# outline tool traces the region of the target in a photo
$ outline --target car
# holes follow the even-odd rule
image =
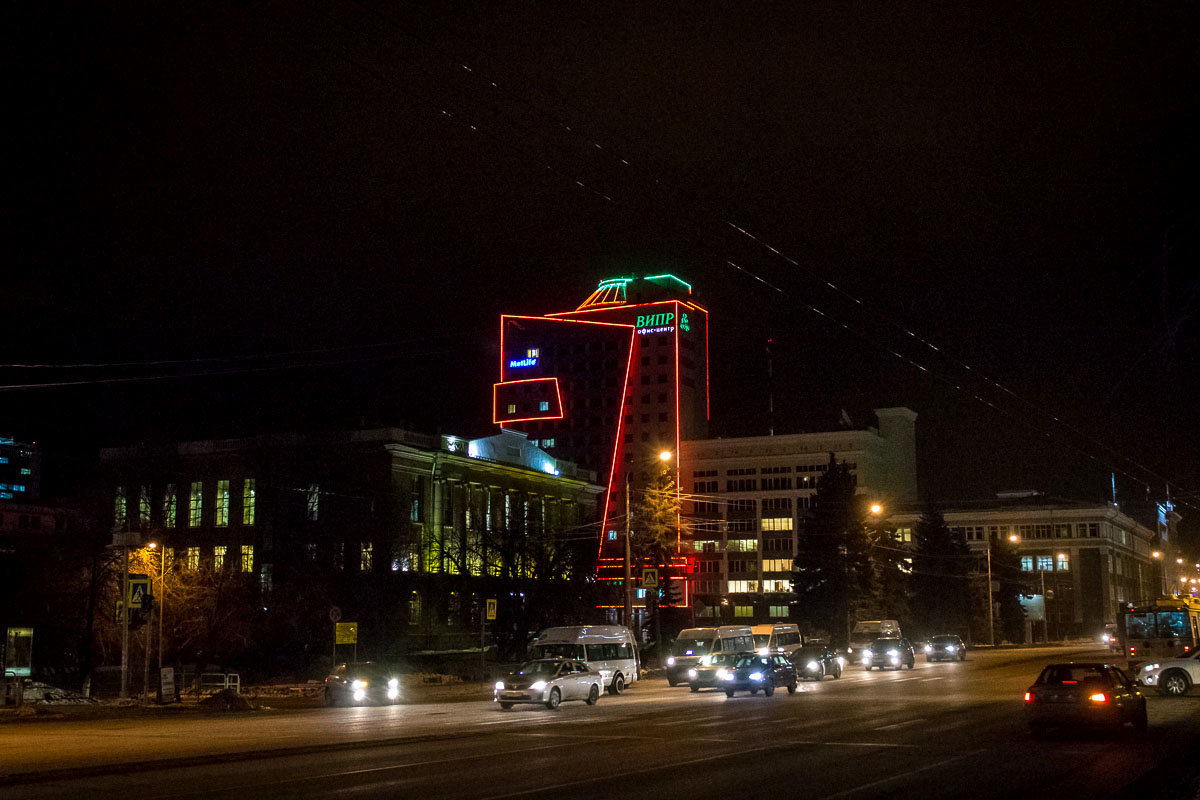
[[[1024,705],[1027,722],[1032,733],[1037,736],[1052,726],[1100,726],[1116,729],[1129,722],[1136,730],[1145,730],[1148,724],[1146,699],[1126,674],[1113,665],[1102,663],[1061,663],[1046,666],[1024,694]]]
[[[896,669],[903,667],[913,669],[915,665],[915,655],[913,645],[904,637],[881,637],[874,640],[861,654],[861,662],[868,672],[874,665],[882,669],[890,666]]]
[[[761,689],[766,696],[773,695],[775,688],[782,686],[787,688],[789,694],[794,694],[798,686],[798,678],[793,664],[787,657],[779,654],[763,656],[755,654],[740,655],[732,667],[725,667],[718,671],[718,676],[723,681],[726,697],[733,697],[737,690],[747,690],[754,695]]]
[[[799,677],[805,679],[822,680],[826,675],[831,675],[836,679],[840,678],[846,660],[826,645],[820,644],[808,644],[794,652],[791,657]]]
[[[1191,688],[1200,682],[1200,648],[1185,658],[1163,659],[1141,666],[1136,673],[1137,681],[1146,686],[1156,688],[1159,693],[1165,696],[1180,697],[1188,693]]]
[[[397,671],[383,664],[372,662],[351,662],[338,665],[325,679],[324,699],[328,706],[351,705],[380,705],[393,704],[400,701],[399,675]]]
[[[934,635],[923,648],[925,653],[927,662],[946,660],[964,661],[966,657],[966,647],[962,640],[959,636],[950,634]]]
[[[619,695],[636,682],[639,676],[640,666],[634,634],[626,627],[610,625],[556,627],[543,630],[531,645],[529,658],[563,658],[583,661],[600,673],[610,694]]]
[[[688,670],[696,666],[703,656],[722,652],[729,653],[749,652],[755,650],[753,634],[749,626],[720,626],[715,627],[683,629],[677,636],[665,661],[667,679],[669,686],[673,687],[686,682]]]
[[[584,662],[572,659],[549,658],[527,661],[494,686],[494,701],[503,709],[507,710],[517,703],[541,704],[554,711],[564,701],[581,700],[590,706],[596,704],[604,686],[604,679],[600,672],[591,668]]]
[[[1121,645],[1119,629],[1115,623],[1106,623],[1104,631],[1100,634],[1100,640],[1111,652],[1118,653],[1124,652]]]
[[[692,692],[697,692],[703,688],[711,688],[724,689],[724,681],[717,676],[720,670],[733,667],[738,659],[751,653],[715,653],[710,655],[702,657],[696,665],[688,669],[687,674],[688,684]]]

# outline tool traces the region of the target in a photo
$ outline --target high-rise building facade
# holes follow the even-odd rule
[[[605,279],[576,309],[537,316],[502,315],[499,379],[493,389],[493,421],[502,427],[520,430],[545,451],[597,471],[606,486],[599,545],[599,576],[605,580],[617,580],[623,559],[626,485],[635,500],[663,463],[658,455],[669,451],[671,468],[677,470],[681,440],[705,438],[709,416],[708,367],[708,311],[694,300],[691,286],[674,275]]]

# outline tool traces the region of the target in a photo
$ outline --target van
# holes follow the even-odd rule
[[[774,623],[767,623],[752,626],[752,633],[755,646],[759,655],[783,654],[790,657],[793,652],[803,646],[804,642],[796,624]]]
[[[851,633],[849,644],[847,648],[847,654],[852,656],[869,646],[874,639],[882,637],[893,637],[898,638],[902,636],[898,620],[864,620],[856,623]]]
[[[677,636],[666,662],[667,679],[670,686],[687,683],[687,671],[698,663],[702,657],[713,653],[726,652],[753,652],[755,648],[752,630],[746,626],[721,626],[715,627],[683,629]]]
[[[532,658],[567,658],[582,661],[601,674],[605,687],[610,694],[617,695],[636,682],[639,676],[640,664],[634,636],[628,627],[615,625],[554,627],[543,630],[529,646]]]

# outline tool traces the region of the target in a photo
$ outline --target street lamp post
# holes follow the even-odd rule
[[[121,549],[122,579],[121,600],[119,604],[121,611],[121,624],[122,644],[120,698],[124,699],[128,697],[128,662],[129,612],[128,604],[129,596],[129,579],[128,544],[122,544]]]

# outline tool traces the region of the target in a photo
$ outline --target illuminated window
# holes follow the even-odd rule
[[[1037,569],[1040,571],[1053,571],[1053,558],[1048,555],[1042,556],[1040,554],[1037,558]]]
[[[735,580],[727,582],[727,591],[730,593],[749,593],[757,591],[758,582],[747,580]]]
[[[1069,560],[1069,555],[1065,553],[1057,555],[1057,571],[1069,571],[1070,567]]]
[[[539,401],[539,411],[549,411],[549,401]]]
[[[242,517],[242,521],[243,525],[254,525],[256,514],[256,480],[252,478],[243,480]]]
[[[229,480],[218,480],[214,508],[214,525],[218,527],[223,527],[229,525]]]
[[[896,530],[896,540],[902,543],[912,543],[912,529],[909,527],[901,527]]]
[[[31,468],[25,467],[27,468],[21,468],[20,473],[22,475],[31,475]]]
[[[249,573],[253,572],[254,562],[254,545],[241,545],[241,564],[240,568],[242,573]]]
[[[753,606],[741,605],[734,605],[734,617],[753,617]]]
[[[617,530],[608,530],[607,533],[607,537],[609,541],[617,541]]]
[[[194,571],[199,569],[200,555],[200,547],[188,547],[186,550],[186,565],[188,570]]]
[[[113,523],[114,529],[120,529],[124,527],[127,521],[127,505],[125,487],[118,486],[115,491],[114,502]]]
[[[555,447],[555,440],[556,439],[552,438],[542,440],[542,448],[551,448]]]
[[[224,568],[227,551],[227,547],[223,545],[219,545],[213,547],[213,562],[214,570],[220,570]]]
[[[176,512],[177,504],[177,493],[175,484],[171,483],[167,485],[164,495],[162,513],[163,523],[165,527],[172,528],[176,526],[177,516]]]
[[[762,521],[762,530],[767,531],[789,531],[793,529],[793,517],[780,517],[778,518],[764,518]]]
[[[1020,560],[1021,564],[1021,570],[1027,572],[1033,572],[1033,556],[1022,556]]]
[[[526,358],[538,358],[540,355],[540,348],[528,348],[526,351]]]
[[[202,498],[203,482],[196,481],[191,483],[189,499],[189,527],[199,527],[202,519]]]
[[[773,605],[769,607],[769,615],[772,617],[788,617],[788,607],[784,605]]]
[[[314,483],[309,485],[307,492],[307,496],[306,515],[308,520],[315,521],[319,518],[319,500],[320,494],[319,485]]]
[[[758,543],[756,539],[729,539],[727,547],[728,551],[747,552],[756,551]]]
[[[367,573],[373,569],[373,543],[369,542],[362,542],[360,546],[360,570]]]
[[[516,404],[511,403],[507,405],[507,413],[511,415],[516,413],[517,409]]]
[[[777,580],[763,580],[763,591],[770,593],[781,593],[789,591],[788,585],[789,581],[775,579]]]
[[[763,568],[764,572],[786,572],[791,571],[793,563],[793,559],[769,559],[763,561]]]

